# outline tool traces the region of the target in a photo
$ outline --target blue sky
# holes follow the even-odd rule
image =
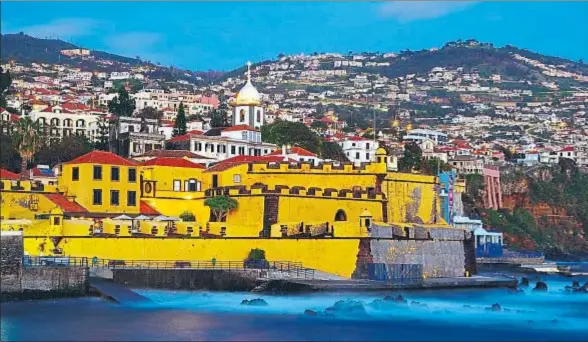
[[[247,60],[256,61],[274,58],[279,53],[294,53],[367,51],[394,52],[405,48],[416,49],[438,47],[451,40],[473,38],[500,46],[510,44],[546,54],[588,61],[588,2],[404,2],[166,2],[1,2],[1,33],[25,32],[38,37],[58,37],[86,47],[133,57],[138,56],[156,62],[196,70],[230,70],[245,64]]]

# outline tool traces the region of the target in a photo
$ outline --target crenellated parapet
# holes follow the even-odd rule
[[[385,168],[383,169],[378,163],[362,163],[358,166],[348,162],[323,162],[316,165],[309,162],[270,162],[268,163],[260,162],[249,163],[248,173],[253,173],[312,173],[321,174],[325,173],[334,174],[378,174],[386,172]]]
[[[205,190],[205,197],[211,197],[219,195],[231,196],[264,195],[276,195],[321,198],[337,198],[341,199],[381,201],[387,200],[385,195],[377,192],[376,188],[371,188],[353,187],[353,189],[345,188],[344,189],[312,187],[307,188],[303,186],[273,185],[275,186],[260,183],[256,183],[249,187],[242,185],[221,187]]]

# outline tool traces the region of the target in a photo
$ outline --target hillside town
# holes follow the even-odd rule
[[[108,104],[124,89],[135,103],[131,117],[118,121],[117,136],[108,136],[113,141],[126,134],[132,142],[123,155],[134,157],[160,149],[184,149],[198,155],[198,161],[218,162],[235,156],[265,156],[283,148],[261,140],[260,125],[283,121],[303,123],[323,140],[337,143],[348,160],[355,163],[374,161],[377,147],[384,144],[399,158],[407,142],[417,142],[425,158],[435,158],[450,165],[460,174],[481,173],[484,165],[516,164],[530,166],[541,164],[557,164],[560,158],[572,159],[579,166],[588,166],[588,125],[586,121],[586,103],[588,99],[588,76],[568,71],[565,65],[550,65],[513,53],[512,59],[533,67],[542,77],[535,77],[535,81],[468,68],[433,67],[424,74],[415,73],[389,77],[380,71],[406,57],[395,53],[353,53],[348,55],[332,53],[280,56],[276,60],[253,65],[250,69],[242,68],[213,84],[193,84],[184,80],[168,81],[147,76],[152,66],[131,66],[118,63],[118,71],[87,70],[67,65],[35,63],[25,65],[11,60],[1,66],[10,73],[12,80],[1,115],[2,123],[14,122],[24,115],[48,127],[50,139],[56,141],[73,134],[86,136],[92,142],[99,140],[102,122],[112,122]],[[238,110],[237,92],[246,82],[252,93],[258,120],[244,121],[232,113],[250,109],[248,104]],[[173,136],[174,121],[181,105],[185,113],[187,134]],[[113,64],[108,60],[96,60],[89,50],[61,50],[64,56],[93,59],[98,64]],[[157,113],[146,133],[141,131],[140,113],[149,107]],[[317,163],[321,161],[321,155],[308,151],[300,152]],[[224,115],[224,124],[211,123],[213,113]],[[228,151],[215,146],[235,142]],[[479,46],[475,40],[459,43],[466,46]],[[396,159],[390,165],[395,169]]]

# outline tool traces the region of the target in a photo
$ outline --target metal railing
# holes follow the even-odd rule
[[[238,271],[259,270],[261,276],[271,278],[286,278],[290,277],[310,279],[314,279],[314,269],[306,268],[300,262],[282,261],[238,261],[194,260],[133,260],[107,259],[80,257],[71,257],[67,256],[59,257],[25,256],[22,264],[27,267],[60,266],[87,267],[94,267],[114,269],[180,269],[203,270],[221,270]]]
[[[44,267],[49,266],[88,267],[89,265],[88,258],[84,257],[72,257],[42,256],[23,256],[23,267]]]

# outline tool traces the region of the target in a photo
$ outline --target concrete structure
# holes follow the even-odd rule
[[[408,132],[403,138],[404,141],[410,141],[415,142],[419,144],[425,139],[430,139],[434,141],[438,145],[446,145],[448,140],[446,133],[431,130],[423,129],[413,129]]]
[[[500,172],[498,168],[494,166],[486,165],[483,170],[484,182],[484,207],[488,209],[493,209],[495,210],[503,208],[502,195],[500,181]]]
[[[110,123],[110,150],[119,155],[126,157],[138,156],[155,149],[164,149],[165,136],[159,133],[160,129],[159,122],[155,119],[143,119],[135,117],[119,117],[115,124]]]
[[[376,150],[378,149],[378,142],[364,138],[360,137],[352,137],[338,142],[346,156],[349,160],[356,165],[360,165],[362,163],[371,162],[375,161]]]

